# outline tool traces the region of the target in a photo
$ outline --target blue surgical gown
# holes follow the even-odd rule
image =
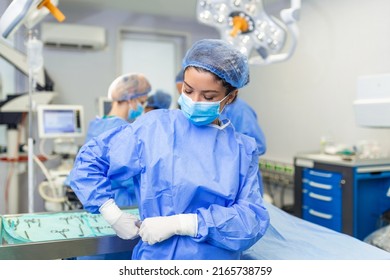
[[[152,111],[138,118],[136,122],[106,132],[86,143],[80,150],[71,173],[72,179],[71,186],[81,200],[86,210],[95,213],[99,213],[99,207],[112,197],[110,179],[119,181],[134,177],[135,188],[139,201],[139,209],[141,220],[149,217],[174,215],[184,213],[196,213],[198,218],[198,232],[196,237],[182,236],[176,235],[162,242],[150,245],[140,240],[133,251],[132,259],[239,259],[241,252],[251,246],[263,236],[269,224],[269,216],[264,204],[259,190],[258,163],[258,154],[254,139],[236,132],[229,122],[220,127],[215,125],[201,126],[192,125],[180,110],[162,110]]]
[[[226,118],[230,120],[236,131],[242,133],[255,139],[257,144],[259,156],[263,155],[266,151],[266,141],[265,136],[261,128],[258,123],[257,113],[243,100],[237,97],[235,101],[226,107],[221,114],[221,120]],[[263,195],[264,192],[262,178],[260,170],[258,174],[260,183],[260,190]]]
[[[127,121],[119,117],[113,116],[106,116],[102,117],[97,117],[91,121],[90,122],[88,128],[86,137],[85,142],[87,142],[94,137],[95,137],[106,131],[110,130],[110,129],[118,127],[128,123]]]
[[[130,178],[126,181],[111,181],[111,187],[116,204],[121,207],[137,206],[137,201],[134,190],[133,180],[134,179]],[[129,123],[125,120],[116,116],[112,116],[106,117],[97,117],[91,121],[89,124],[85,141],[86,142],[108,130],[124,125]],[[131,255],[125,251],[120,253],[104,254],[91,256],[79,257],[76,259],[83,260],[95,260],[126,259],[130,259]]]
[[[120,207],[126,207],[133,206],[137,205],[137,201],[134,190],[133,183],[133,179],[129,177],[129,180],[121,181],[111,180],[111,188],[113,192],[113,197],[116,203]],[[89,123],[89,125],[86,138],[86,142],[95,137],[113,128],[129,124],[126,120],[115,116],[109,117],[102,117],[104,118],[97,117]]]
[[[237,97],[235,101],[227,106],[225,108],[221,114],[221,119],[226,118],[230,120],[234,127],[236,131],[240,132],[251,137],[255,138],[258,147],[259,155],[263,155],[266,151],[266,140],[263,132],[261,128],[258,123],[257,113],[243,100]]]

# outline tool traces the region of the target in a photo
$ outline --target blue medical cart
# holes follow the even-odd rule
[[[339,156],[312,153],[310,154],[301,154],[294,157],[294,215],[323,226],[355,237],[362,240],[374,231],[390,223],[384,219],[384,215],[390,211],[390,159],[368,159],[362,160],[350,158],[346,160]]]

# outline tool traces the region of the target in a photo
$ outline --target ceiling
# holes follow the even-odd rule
[[[188,18],[192,19],[196,19],[196,8],[197,0],[59,0],[59,9],[62,6],[85,7],[109,9],[117,9],[123,11],[129,11],[129,12],[146,14],[164,16],[171,16]]]
[[[64,6],[75,8],[78,7],[83,7],[105,9],[115,9],[123,11],[128,11],[133,13],[137,13],[153,15],[179,17],[191,19],[196,19],[196,12],[197,0],[59,0],[59,7]],[[263,6],[271,12],[273,7],[280,8],[280,6],[289,7],[292,0],[262,0]]]

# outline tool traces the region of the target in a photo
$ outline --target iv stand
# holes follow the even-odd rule
[[[29,107],[28,122],[29,126],[28,135],[28,212],[33,214],[34,210],[34,186],[33,181],[34,183],[33,168],[33,156],[34,158],[33,145],[34,145],[32,135],[32,111],[33,106],[32,101],[32,94],[34,90],[35,78],[34,80],[32,68],[30,65],[29,74]]]
[[[33,214],[34,210],[34,174],[33,170],[34,148],[34,144],[32,132],[33,116],[33,100],[32,95],[35,89],[36,83],[35,74],[43,67],[42,50],[42,43],[34,37],[33,30],[30,29],[28,32],[27,51],[27,55],[29,70],[29,112],[28,119],[29,123],[28,140],[28,212]]]

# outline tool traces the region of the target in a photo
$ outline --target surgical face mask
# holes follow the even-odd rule
[[[179,96],[178,102],[184,114],[190,121],[196,125],[200,126],[209,124],[219,117],[220,113],[220,105],[229,95],[225,96],[222,100],[214,102],[195,102],[189,97],[184,93]]]
[[[137,108],[135,110],[131,108],[130,109],[128,113],[128,121],[133,121],[143,113],[144,109],[144,108],[141,104],[137,102]]]

